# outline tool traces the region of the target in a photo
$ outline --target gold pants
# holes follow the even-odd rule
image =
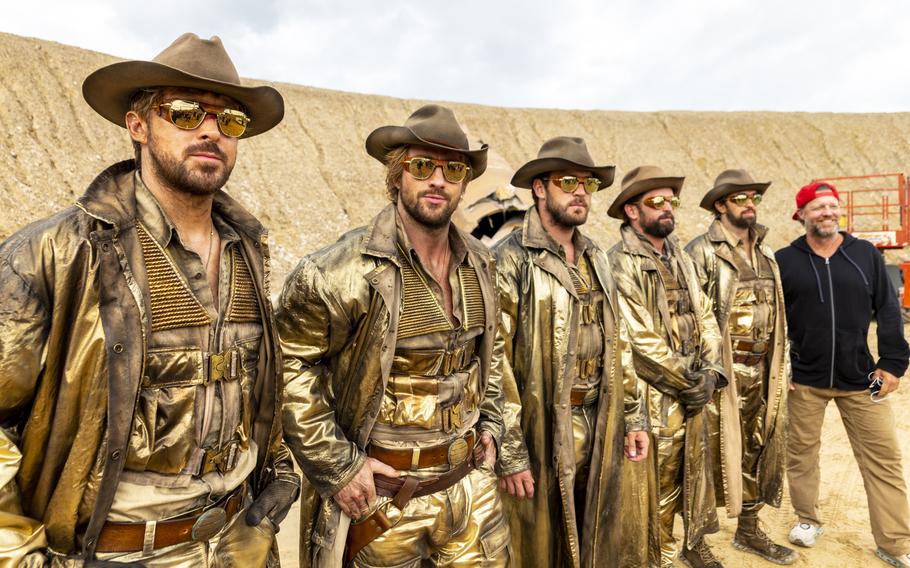
[[[574,484],[575,502],[575,515],[576,523],[580,533],[587,499],[587,486],[590,458],[593,445],[594,425],[594,415],[597,410],[597,403],[583,406],[574,406],[572,410],[573,436],[575,455],[575,479]]]
[[[675,400],[669,404],[666,426],[659,428],[657,439],[657,465],[659,490],[658,499],[659,541],[662,566],[672,566],[677,553],[676,541],[673,535],[675,514],[683,511],[684,492],[683,487],[685,438],[686,430],[684,408]]]
[[[504,518],[498,488],[498,481],[489,466],[474,470],[449,489],[424,496],[411,499],[400,513],[390,506],[387,513],[394,526],[363,549],[354,560],[354,566],[366,568],[419,568],[426,565],[454,567],[505,567],[509,565],[509,550],[510,536],[508,524]],[[383,497],[380,503],[389,501]]]
[[[734,364],[739,396],[742,432],[742,461],[743,513],[751,514],[760,508],[758,484],[758,462],[766,441],[763,436],[766,407],[766,357],[757,364],[749,366],[740,364]]]
[[[274,528],[269,518],[264,518],[259,526],[253,527],[247,525],[245,521],[246,509],[243,509],[216,535],[207,541],[197,542],[192,541],[152,551],[148,555],[142,552],[97,554],[99,559],[117,562],[138,562],[149,568],[217,568],[240,567],[258,568],[278,564],[270,562],[270,553],[275,534]],[[81,566],[66,558],[51,557],[51,568]]]

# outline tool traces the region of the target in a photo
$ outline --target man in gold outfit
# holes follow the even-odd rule
[[[279,302],[277,317],[285,360],[286,401],[284,419],[286,440],[310,482],[302,499],[301,565],[338,566],[345,562],[367,567],[442,565],[449,566],[508,566],[509,527],[503,515],[493,467],[503,429],[500,352],[494,351],[499,311],[494,260],[482,243],[458,230],[450,220],[470,180],[482,174],[486,166],[486,146],[473,150],[450,108],[428,104],[414,112],[402,126],[384,126],[373,131],[366,140],[367,153],[387,166],[386,186],[392,201],[365,227],[349,232],[333,245],[304,258],[288,278]]]
[[[768,229],[757,223],[757,208],[771,183],[754,181],[748,171],[735,169],[722,172],[699,206],[715,214],[715,219],[708,231],[687,244],[686,250],[692,257],[704,292],[712,300],[714,312],[720,328],[724,330],[723,357],[730,383],[708,408],[711,443],[718,503],[726,503],[728,510],[742,509],[732,545],[739,549],[753,553],[777,564],[793,564],[799,555],[793,550],[773,542],[759,527],[758,513],[765,502],[779,508],[781,502],[786,452],[785,428],[788,366],[788,346],[783,298],[779,271],[773,252],[763,241]],[[725,440],[720,434],[721,423],[736,420],[738,409],[741,440]],[[741,478],[736,463],[727,463],[731,458],[741,462]]]
[[[235,164],[239,138],[261,134],[279,123],[283,115],[283,98],[271,87],[244,87],[220,41],[185,33],[152,61],[121,61],[95,71],[83,83],[84,98],[101,116],[129,131],[136,157],[103,170],[73,207],[23,228],[0,246],[0,435],[0,531],[5,565],[36,566],[128,565],[184,567],[275,565],[274,531],[300,490],[288,451],[281,445],[280,414],[281,389],[278,342],[270,310],[267,235],[262,225],[222,190]]]
[[[511,182],[513,186],[531,189],[536,203],[525,215],[523,226],[493,248],[500,274],[501,334],[505,345],[504,382],[509,403],[500,464],[503,489],[517,499],[508,503],[515,559],[523,565],[600,567],[608,556],[619,565],[628,565],[621,536],[624,522],[619,480],[623,463],[623,445],[630,460],[640,461],[646,457],[649,440],[645,408],[631,364],[631,352],[625,327],[618,318],[616,292],[605,252],[578,229],[587,219],[593,193],[613,183],[614,166],[595,166],[582,138],[557,137],[544,142],[536,158],[518,169]]]
[[[672,532],[676,512],[683,514],[685,538],[682,559],[692,567],[720,567],[702,536],[718,529],[704,408],[712,398],[715,389],[726,385],[721,356],[721,337],[707,298],[702,292],[692,263],[672,234],[676,226],[673,211],[679,204],[678,196],[685,178],[666,176],[659,167],[641,166],[630,171],[623,179],[621,191],[608,210],[610,216],[622,220],[621,239],[609,252],[613,274],[619,294],[620,313],[628,325],[636,373],[647,385],[647,402],[651,431],[656,440],[651,453],[653,466],[648,473],[651,525],[651,565],[672,566],[676,553],[676,545]]]

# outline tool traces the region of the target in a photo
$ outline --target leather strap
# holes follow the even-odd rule
[[[466,444],[466,448],[473,448],[476,440],[475,432],[471,430],[451,443],[426,448],[402,449],[398,450],[385,448],[374,445],[370,445],[367,450],[368,455],[398,470],[407,470],[420,469],[445,465],[458,465],[458,463],[452,464],[450,460],[450,451],[454,444]],[[452,460],[457,456],[451,456]]]
[[[764,358],[765,354],[755,354],[733,353],[733,362],[746,365],[756,365]]]
[[[598,399],[599,393],[599,386],[595,386],[587,389],[573,389],[571,392],[570,402],[573,407],[585,406],[594,402]]]
[[[766,353],[768,349],[768,341],[759,341],[737,340],[733,346],[734,350],[744,352],[760,355],[762,355]]]
[[[153,549],[159,549],[193,540],[193,528],[197,521],[207,512],[217,508],[224,509],[228,521],[241,510],[245,484],[244,482],[228,496],[190,516],[177,519],[157,521],[154,533]],[[106,522],[102,528],[97,540],[96,553],[119,553],[136,552],[144,550],[146,527],[146,522]]]

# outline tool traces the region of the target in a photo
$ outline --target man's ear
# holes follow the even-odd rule
[[[625,213],[629,220],[637,220],[639,217],[639,211],[635,204],[631,203],[626,203],[623,207]]]
[[[149,132],[148,131],[149,124],[134,111],[129,111],[125,117],[125,125],[133,141],[142,144],[147,144]]]
[[[532,190],[535,196],[539,199],[544,199],[546,195],[546,188],[542,180],[535,178],[532,182]]]

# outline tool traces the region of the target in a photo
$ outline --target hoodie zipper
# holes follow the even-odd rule
[[[831,349],[830,372],[829,388],[834,388],[834,367],[835,359],[836,337],[835,314],[835,308],[833,298],[833,285],[830,267],[830,256],[825,261],[827,275],[829,286],[829,301],[831,313]]]

